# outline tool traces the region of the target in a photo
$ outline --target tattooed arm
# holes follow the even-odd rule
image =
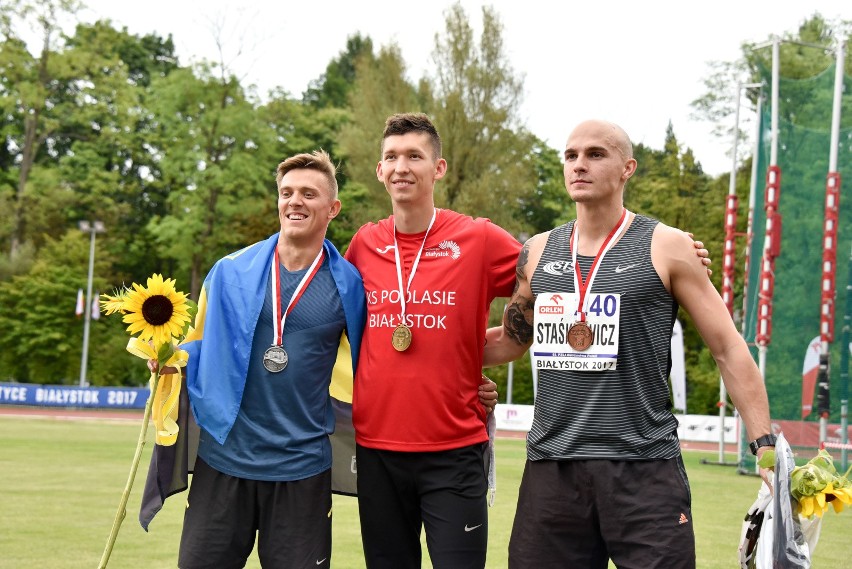
[[[528,240],[520,252],[516,269],[516,281],[513,293],[504,313],[502,326],[488,329],[486,333],[486,342],[483,359],[483,367],[489,367],[509,362],[521,357],[532,343],[533,325],[533,311],[535,299],[530,287],[530,281],[547,239],[547,234],[540,234]]]

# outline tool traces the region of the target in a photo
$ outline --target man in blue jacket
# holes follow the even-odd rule
[[[201,430],[181,539],[178,567],[185,569],[243,567],[257,540],[260,562],[269,567],[329,567],[331,555],[331,434],[336,427],[329,388],[338,352],[351,346],[350,360],[355,367],[366,313],[362,278],[325,237],[329,222],[340,212],[335,167],[324,150],[288,157],[277,168],[279,233],[218,260],[203,283],[195,325],[183,347],[189,355],[186,371],[186,385],[193,416]]]

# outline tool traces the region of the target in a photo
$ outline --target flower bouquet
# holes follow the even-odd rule
[[[156,443],[163,445],[174,444],[177,437],[177,415],[178,401],[181,385],[181,368],[187,364],[187,353],[179,348],[191,326],[197,307],[184,293],[176,291],[174,279],[165,279],[158,273],[148,278],[145,288],[134,282],[131,288],[125,287],[116,291],[111,295],[104,294],[101,303],[103,312],[108,315],[120,313],[131,337],[126,348],[128,352],[149,362],[156,361],[157,365],[149,365],[152,370],[149,382],[150,394],[145,407],[141,429],[127,482],[125,486],[107,543],[98,567],[106,568],[121,524],[126,514],[126,506],[146,439],[149,419],[154,419]]]
[[[815,515],[820,518],[832,505],[836,513],[843,511],[844,506],[852,504],[852,482],[848,479],[852,467],[843,475],[839,474],[834,465],[832,457],[825,449],[821,449],[816,456],[804,465],[795,467],[791,474],[790,486],[791,494],[798,504],[798,512],[802,517],[811,518]]]
[[[852,483],[849,479],[851,469],[842,475],[836,470],[832,457],[825,449],[819,450],[816,456],[804,465],[796,466],[792,451],[783,436],[779,433],[776,449],[765,451],[757,463],[761,468],[775,468],[775,482],[774,497],[766,483],[762,485],[757,498],[747,513],[742,528],[740,551],[740,565],[743,569],[786,568],[797,568],[808,567],[820,535],[822,516],[832,505],[837,514],[852,503]],[[776,541],[780,541],[782,545],[777,547]]]

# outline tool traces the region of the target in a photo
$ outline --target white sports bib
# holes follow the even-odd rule
[[[588,308],[585,313],[588,329],[580,333],[591,333],[591,342],[587,349],[578,352],[569,342],[569,331],[577,320],[576,310],[579,298],[578,293],[544,293],[538,295],[535,303],[533,341],[531,352],[533,363],[536,369],[591,371],[613,370],[617,368],[620,307],[620,294],[604,293],[589,293],[585,303]],[[575,328],[571,333],[579,333]]]

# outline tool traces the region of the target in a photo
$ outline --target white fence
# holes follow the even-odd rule
[[[677,430],[678,436],[682,441],[715,442],[719,441],[720,420],[718,415],[697,415],[683,414],[676,416],[679,422],[679,426]],[[526,432],[530,430],[533,418],[533,405],[500,404],[495,408],[497,429],[501,430]],[[736,421],[734,417],[726,417],[724,423],[724,442],[734,444],[737,440],[737,434]]]

